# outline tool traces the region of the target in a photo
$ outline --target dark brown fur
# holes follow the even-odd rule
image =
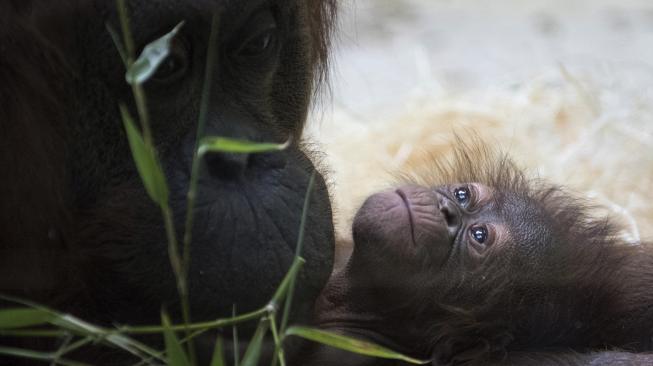
[[[121,30],[114,1],[0,1],[0,267],[0,294],[26,298],[104,325],[120,323],[158,323],[163,304],[179,322],[178,296],[166,249],[166,240],[160,211],[147,196],[136,171],[118,113],[118,103],[125,103],[136,117],[131,90],[124,80],[124,66],[105,26]],[[194,223],[189,280],[192,320],[212,319],[230,315],[233,303],[241,313],[265,305],[292,261],[306,186],[314,167],[300,138],[314,93],[326,78],[330,40],[336,16],[336,0],[204,1],[127,1],[137,50],[182,22],[183,53],[188,65],[181,78],[164,84],[148,81],[145,87],[155,143],[170,186],[170,201],[180,242],[183,235],[186,196],[212,13],[219,17],[217,56],[205,134],[279,143],[293,136],[293,145],[279,154],[264,154],[237,159],[227,154],[212,154],[203,163]],[[304,255],[308,261],[298,292],[297,319],[306,319],[331,270],[334,243],[329,197],[322,175],[318,174],[309,216]],[[254,55],[240,53],[240,48],[268,29],[259,29],[257,14],[275,24],[272,45]]]

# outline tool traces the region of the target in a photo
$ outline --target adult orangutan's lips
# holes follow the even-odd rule
[[[414,220],[409,201],[408,200],[406,193],[400,188],[395,191],[403,201],[406,211],[407,211],[410,228],[411,238],[412,243],[415,247],[416,243],[415,236],[415,226]]]

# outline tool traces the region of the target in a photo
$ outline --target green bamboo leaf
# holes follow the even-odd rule
[[[291,139],[281,144],[273,143],[258,143],[245,140],[228,138],[216,136],[209,136],[201,139],[198,149],[198,155],[201,156],[208,152],[219,152],[242,153],[258,153],[284,150],[290,145]]]
[[[164,330],[163,331],[167,357],[168,364],[171,366],[190,366],[190,363],[179,341],[174,332],[171,328],[171,323],[168,315],[164,312],[161,313],[162,323]]]
[[[128,139],[133,158],[140,176],[148,194],[152,200],[161,206],[167,205],[168,199],[168,189],[163,171],[159,163],[153,146],[147,145],[143,140],[141,134],[135,126],[132,118],[124,105],[120,105],[120,109],[124,126]]]
[[[243,357],[241,364],[243,366],[257,366],[260,358],[261,349],[263,340],[269,326],[269,320],[265,319],[262,319],[257,328],[254,335],[247,348]]]
[[[0,310],[0,329],[10,329],[26,327],[43,324],[50,322],[54,316],[53,314],[47,311],[39,309],[23,308],[9,308]]]
[[[286,335],[291,335],[298,336],[316,342],[351,352],[374,357],[399,360],[414,364],[427,364],[432,361],[426,360],[420,360],[407,356],[370,342],[318,329],[298,326],[294,326],[287,329]]]
[[[221,336],[218,336],[217,338],[215,347],[210,366],[225,366],[226,364],[224,354],[224,349],[223,340]]]
[[[183,20],[169,32],[156,40],[146,45],[139,56],[128,68],[125,76],[126,80],[130,85],[137,84],[141,84],[148,80],[155,73],[157,69],[165,60],[170,53],[172,41],[184,23]]]

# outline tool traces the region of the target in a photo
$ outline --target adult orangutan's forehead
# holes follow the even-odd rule
[[[277,3],[273,0],[206,0],[196,1],[174,0],[149,0],[145,2],[140,2],[137,7],[129,8],[134,37],[138,40],[138,36],[153,37],[152,30],[166,26],[175,25],[182,21],[186,21],[191,26],[203,25],[210,26],[212,17],[215,14],[220,17],[220,28],[225,29],[237,26],[247,19],[249,15],[259,10]],[[109,7],[109,13],[115,13],[111,7],[115,7],[114,2],[102,2],[101,7]],[[282,4],[291,4],[295,1],[286,1]]]

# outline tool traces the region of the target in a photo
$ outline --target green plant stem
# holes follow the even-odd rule
[[[82,347],[92,342],[94,340],[90,337],[85,337],[71,344],[70,344],[63,348],[60,348],[56,353],[57,356],[60,357],[64,355]]]
[[[290,284],[291,279],[295,277],[305,262],[302,257],[296,257],[286,275],[268,305],[256,310],[241,315],[210,321],[177,325],[171,325],[169,329],[176,331],[182,331],[187,328],[192,331],[201,331],[214,328],[220,328],[260,318],[268,315],[276,306],[286,293]],[[122,326],[114,330],[110,330],[94,326],[92,331],[87,331],[95,336],[106,337],[115,334],[154,334],[163,332],[164,327],[158,326]],[[69,331],[60,330],[38,329],[16,330],[6,329],[0,331],[0,335],[7,336],[34,337],[59,337],[69,333]]]
[[[303,206],[297,242],[295,255],[300,258],[302,254],[303,245],[304,241],[305,231],[306,222],[309,210],[310,202],[311,197],[315,182],[316,171],[314,170],[311,174],[307,187],[304,201]]]
[[[87,366],[88,364],[57,358],[56,354],[25,349],[9,347],[0,346],[0,354],[8,355],[23,358],[27,358],[32,360],[55,361],[58,365],[69,366]]]
[[[117,0],[117,8],[119,15],[120,22],[123,35],[123,40],[127,58],[128,65],[134,61],[133,57],[135,53],[135,48],[132,35],[130,30],[129,23],[129,17],[127,11],[125,0]]]
[[[283,339],[285,336],[285,331],[289,317],[294,291],[296,280],[296,275],[291,277],[288,286],[281,323],[280,332],[277,332],[276,322],[274,318],[271,319],[273,336],[277,333],[276,337],[279,338],[278,334],[281,334],[281,338],[278,341],[275,337],[275,351],[271,365],[276,366],[278,360],[281,366],[285,366],[284,352],[282,346]],[[296,247],[295,258],[301,258],[301,254],[303,246],[306,222],[315,179],[315,172],[314,170],[310,177],[305,196]]]
[[[218,16],[214,13],[212,19],[204,78],[196,136],[191,169],[191,174],[187,199],[186,217],[184,229],[183,246],[181,269],[183,276],[185,289],[188,275],[190,260],[190,251],[192,239],[192,228],[193,224],[195,200],[197,193],[197,183],[200,171],[200,159],[197,152],[200,139],[204,132],[210,99],[213,69],[216,63],[216,49],[215,44],[217,40],[218,24]],[[185,290],[182,295],[182,308],[184,319],[186,324],[190,323],[190,314],[188,300],[188,295]],[[191,337],[189,341],[187,345],[191,364],[195,364],[195,353]],[[190,330],[186,329],[186,337],[190,336]]]
[[[269,313],[269,306],[264,307],[248,313],[228,318],[219,319],[211,321],[177,325],[171,325],[170,329],[174,331],[182,331],[188,328],[190,331],[204,331],[215,328],[220,328],[244,322],[261,318]],[[92,333],[96,337],[106,337],[115,334],[155,334],[163,332],[164,327],[158,326],[123,326],[113,330],[98,328]],[[0,335],[4,336],[23,337],[59,337],[70,333],[69,331],[44,329],[11,330],[0,330]],[[200,335],[194,333],[189,337]]]
[[[124,44],[127,58],[127,66],[130,67],[134,61],[135,49],[132,35],[129,24],[129,17],[126,5],[125,0],[117,0],[117,8],[119,15]],[[132,88],[141,126],[143,130],[143,136],[146,144],[151,145],[152,141],[152,135],[149,123],[149,118],[147,110],[145,94],[141,85],[137,83],[133,83]]]
[[[166,205],[161,207],[168,244],[168,249],[169,259],[177,281],[178,291],[182,294],[186,295],[186,287],[185,274],[183,273],[182,266],[177,250],[177,241],[174,229],[174,224],[171,209]]]
[[[233,356],[234,358],[234,366],[240,366],[240,354],[238,338],[238,333],[236,324],[232,324],[232,334],[234,354]],[[236,306],[234,303],[232,306],[232,317],[235,317],[236,311]]]
[[[286,306],[284,309],[284,316],[287,316],[288,307],[287,305],[290,300],[291,302],[291,293],[298,273],[305,261],[301,256],[295,256],[292,264],[287,274],[280,285],[266,308],[268,309],[273,337],[275,337],[275,351],[273,356],[272,365],[276,365],[277,359],[284,366],[285,364],[285,358],[283,352],[282,343],[284,335],[282,331],[280,338],[277,329],[275,317],[279,302],[288,294],[289,295],[285,298]],[[301,235],[301,228],[300,230],[300,237]]]
[[[106,22],[105,25],[106,28],[111,37],[115,47],[117,49],[122,61],[125,68],[128,66],[128,60],[126,52],[124,46],[123,46],[119,36],[115,29],[112,27],[110,23]]]
[[[200,104],[200,108],[196,133],[195,145],[193,151],[193,155],[188,193],[187,194],[187,204],[183,243],[183,269],[186,274],[188,272],[190,257],[190,249],[192,238],[192,229],[194,214],[194,206],[197,193],[197,184],[200,172],[200,157],[198,154],[198,149],[201,138],[203,136],[207,118],[210,98],[213,70],[216,64],[217,55],[215,44],[217,42],[218,24],[218,16],[213,14],[209,40],[202,92],[202,98]]]
[[[177,286],[181,301],[182,316],[185,324],[185,332],[187,337],[190,336],[191,329],[187,326],[190,324],[190,309],[188,292],[187,287],[187,280],[186,273],[183,269],[178,252],[178,248],[176,236],[172,214],[172,212],[167,204],[162,209],[169,248],[168,249],[170,260],[177,282]],[[191,365],[194,365],[196,360],[194,346],[193,348],[192,338],[189,338],[187,345]]]
[[[90,338],[90,342],[100,343],[106,340],[110,344],[117,346],[133,354],[140,356],[139,352],[150,356],[154,358],[158,358],[158,352],[137,341],[129,339],[127,340],[119,340],[115,338],[122,335],[121,330],[110,330],[93,326],[92,330],[88,328],[83,329],[73,330],[45,329],[18,329],[0,330],[0,335],[10,337],[27,337],[31,338],[36,337],[59,338],[71,334],[71,333],[82,337]],[[77,342],[67,347],[77,346]],[[150,333],[159,333],[163,331],[162,329],[157,332]],[[178,326],[183,329],[183,326]]]
[[[62,343],[57,350],[52,353],[53,357],[52,363],[53,365],[57,363],[57,362],[62,356],[63,355],[62,350],[63,350],[69,346],[71,341],[74,339],[74,335],[69,333],[69,334],[64,337],[63,336],[63,341]]]
[[[165,354],[165,352],[161,351],[163,352],[158,352],[156,353],[156,357],[151,357],[143,359],[139,362],[133,365],[134,366],[150,365],[152,362],[155,358],[162,359]],[[204,333],[210,329],[201,329],[199,330],[194,331],[188,336],[186,336],[178,341],[182,344],[183,344],[196,337]]]
[[[274,342],[275,342],[275,352],[273,356],[272,365],[276,365],[278,359],[280,366],[285,366],[285,358],[284,351],[282,345],[283,340],[280,336],[277,328],[275,316],[271,315],[269,318],[270,323],[270,327]]]
[[[177,281],[177,287],[180,299],[183,320],[186,325],[191,322],[189,299],[187,288],[187,279],[185,266],[179,256],[179,250],[174,225],[173,215],[167,203],[161,205],[168,243],[168,251],[172,268]],[[153,146],[153,139],[149,121],[148,109],[144,89],[140,83],[131,83],[132,90],[143,133],[144,143],[148,146]],[[134,63],[135,49],[132,35],[129,24],[129,17],[126,5],[124,0],[117,0],[117,4],[127,57],[127,61],[128,69]],[[196,358],[192,340],[189,340],[187,346],[191,364],[194,365]],[[190,330],[186,329],[186,336],[190,335]],[[184,259],[184,263],[188,260]]]
[[[304,200],[302,213],[296,247],[296,252],[295,254],[296,258],[301,258],[305,233],[305,228],[309,210],[310,202],[315,182],[316,171],[313,171],[311,175],[308,183]],[[280,327],[280,331],[283,337],[288,322],[294,291],[296,280],[295,282],[296,277],[293,277],[288,289],[288,294],[285,300],[284,308]]]
[[[193,323],[188,324],[187,326],[183,324],[179,325],[171,325],[170,329],[174,331],[181,331],[187,328],[192,331],[197,330],[201,330],[215,328],[221,328],[227,326],[261,318],[261,317],[266,315],[268,311],[267,307],[265,307],[260,309],[234,317],[223,319],[219,319],[212,321]],[[133,327],[129,326],[119,327],[117,331],[132,334],[148,334],[159,333],[163,331],[163,327],[159,326],[137,326]]]
[[[271,308],[276,310],[280,301],[281,301],[286,294],[291,283],[293,278],[297,277],[297,274],[306,261],[300,257],[295,257],[291,266],[288,272],[282,281],[282,282],[276,291],[271,300],[266,308],[269,309]]]

